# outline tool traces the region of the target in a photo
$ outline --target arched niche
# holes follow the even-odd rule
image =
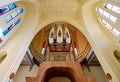
[[[53,22],[49,24],[48,24],[43,27],[41,27],[43,28],[39,30],[36,34],[31,42],[30,46],[29,47],[31,51],[32,52],[34,57],[36,57],[35,52],[36,51],[40,54],[42,55],[40,56],[44,57],[43,56],[41,53],[42,53],[42,46],[45,40],[45,42],[48,42],[48,39],[49,35],[47,35],[51,32],[49,32],[52,27],[56,24],[61,24],[68,27],[71,32],[70,34],[71,34],[73,42],[76,42],[78,52],[78,56],[81,52],[83,52],[87,44],[89,44],[89,42],[88,41],[86,37],[84,35],[78,28],[73,25],[72,26],[72,22],[71,24],[66,22]],[[88,53],[85,53],[83,57],[83,59],[85,58]],[[90,45],[89,45],[90,47],[89,49],[91,49],[91,47]],[[36,60],[41,60],[37,57],[38,59]],[[81,59],[80,61],[79,59],[79,62],[83,60]],[[34,46],[34,50],[33,48]],[[89,52],[89,50],[87,51]],[[76,56],[77,58],[77,55]]]
[[[5,51],[1,51],[0,54],[0,64],[3,62],[7,55],[7,52]]]
[[[116,50],[113,52],[116,59],[120,62],[120,51]]]

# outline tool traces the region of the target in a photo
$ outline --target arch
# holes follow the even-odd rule
[[[104,72],[106,72],[107,74],[107,72],[111,74],[113,78],[112,81],[117,82],[119,82],[119,77],[120,73],[118,73],[120,70],[120,68],[117,66],[119,65],[113,57],[113,50],[117,49],[117,50],[119,49],[119,45],[116,45],[113,37],[110,36],[110,34],[106,33],[104,29],[103,31],[103,29],[99,22],[97,21],[99,21],[96,16],[97,16],[96,14],[96,10],[95,8],[97,7],[97,3],[103,3],[103,1],[97,0],[93,0],[89,1],[85,4],[83,5],[82,10],[83,18],[86,28],[87,32],[88,31],[90,35],[90,42],[92,46],[94,51],[95,51],[96,55],[96,56],[98,59],[101,65],[104,70]]]
[[[87,31],[86,32],[83,28],[83,26],[81,26],[78,22],[77,24],[74,20],[72,21],[65,19],[53,19],[49,20],[45,20],[41,25],[39,25],[37,30],[36,31],[35,35],[34,36],[41,30],[48,25],[53,24],[51,23],[56,23],[57,21],[57,23],[61,22],[66,23],[71,25],[77,29],[81,32],[82,32],[82,33],[87,39],[89,42],[88,36],[89,38]]]
[[[43,24],[41,24],[41,30],[40,27],[39,28],[40,30],[36,30],[39,32],[36,32],[36,33],[32,39],[31,44],[29,46],[31,47],[29,47],[32,53],[33,53],[33,57],[34,57],[38,60],[43,60],[37,57],[36,56],[34,52],[35,49],[40,55],[42,48],[41,50],[42,46],[41,48],[43,42],[47,40],[48,38],[49,37],[44,37],[44,38],[43,40],[42,36],[47,36],[48,33],[47,33],[50,28],[51,26],[52,28],[52,24],[54,27],[54,24],[59,24],[63,25],[63,24],[69,27],[69,29],[74,30],[72,32],[74,33],[72,34],[76,36],[77,37],[72,36],[74,37],[72,37],[73,39],[73,43],[75,41],[77,44],[76,52],[77,51],[79,52],[75,55],[76,57],[78,62],[81,62],[87,55],[89,51],[90,48],[91,50],[91,46],[89,44],[88,39],[86,39],[86,37],[84,35],[78,28],[79,28],[81,27],[76,28],[74,24],[74,27],[72,22],[71,24],[69,23],[64,22],[64,19],[61,23],[61,21],[55,21],[51,22],[50,20],[50,24],[46,24],[43,26],[42,27]],[[87,51],[83,54],[85,55],[82,57],[78,56],[84,51]],[[89,48],[87,48],[87,50],[83,50],[86,49],[86,46],[88,47],[89,46]],[[80,36],[77,36],[76,35],[79,35],[80,33]],[[75,24],[78,25],[79,27],[79,24]],[[66,45],[69,46],[69,45],[70,44]],[[34,45],[34,50],[33,48]],[[41,56],[43,56],[42,54]],[[83,47],[80,47],[81,46]]]
[[[76,72],[72,69],[68,67],[52,67],[48,68],[45,72],[44,77],[42,80],[44,82],[49,82],[49,80],[53,77],[66,77],[70,79],[71,81],[72,82],[76,82],[77,78],[75,77],[75,73],[73,72]],[[62,70],[61,71],[61,69],[62,69]]]
[[[3,43],[7,42],[8,43],[4,44],[2,48],[0,49],[6,51],[7,53],[7,55],[3,62],[2,62],[0,66],[0,70],[2,70],[4,66],[9,67],[7,68],[2,71],[0,71],[0,73],[2,77],[0,77],[0,80],[4,82],[8,82],[9,80],[9,78],[8,78],[12,71],[13,73],[13,70],[15,74],[24,56],[26,51],[27,51],[29,45],[32,37],[34,34],[33,32],[35,31],[37,23],[38,23],[39,19],[39,15],[38,11],[39,12],[37,7],[35,6],[37,6],[36,3],[32,3],[30,0],[20,1],[15,0],[15,3],[19,3],[19,4],[29,8],[25,10],[25,14],[23,18],[25,20],[21,21],[21,23],[16,31],[17,32],[12,31],[11,33],[14,33],[14,37],[13,35],[11,38],[10,37],[8,42],[7,40],[8,40],[7,38],[6,41]],[[12,3],[7,0],[5,1],[8,1],[7,4]],[[13,45],[14,42],[16,42],[16,45]],[[1,43],[0,46],[2,45]],[[12,44],[12,49],[11,47]],[[34,19],[33,17],[34,15]],[[10,36],[9,34],[8,36]],[[29,24],[31,25],[28,25]]]

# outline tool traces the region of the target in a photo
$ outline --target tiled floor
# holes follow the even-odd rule
[[[34,65],[31,71],[29,71],[30,67],[31,66],[20,66],[15,77],[14,82],[26,82],[25,79],[26,76],[36,76],[39,68],[35,65]]]
[[[99,66],[90,66],[90,71],[91,69],[90,73],[87,68],[88,67],[84,67],[83,70],[83,74],[87,77],[95,77],[96,78],[96,82],[107,82],[107,79],[104,72],[103,73],[103,69]]]
[[[39,68],[38,68],[35,64],[30,72],[29,70],[30,66],[20,66],[14,80],[14,82],[25,82],[25,77],[28,76],[36,76]],[[95,77],[96,78],[96,82],[107,82],[106,77],[101,67],[99,66],[92,66],[90,67],[91,71],[90,73],[86,67],[83,68],[83,74],[88,77]]]

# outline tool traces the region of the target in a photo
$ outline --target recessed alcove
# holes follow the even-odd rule
[[[0,54],[0,65],[6,57],[7,56],[7,52],[5,51],[1,51]]]
[[[72,50],[71,48],[72,42],[74,42],[77,48],[76,49],[76,54],[78,51],[78,54],[82,53],[87,45],[87,47],[89,46],[88,50],[84,55],[83,59],[85,58],[88,52],[91,47],[89,44],[88,40],[86,38],[82,32],[74,26],[65,22],[55,22],[51,23],[47,25],[36,34],[31,43],[29,47],[31,52],[32,52],[33,57],[37,60],[39,60],[39,63],[42,59],[39,57],[35,55],[37,54],[33,52],[36,52],[36,50],[43,59],[42,49],[43,51],[43,43],[46,42],[46,46],[48,46],[46,50],[48,50],[49,54],[45,53],[47,54],[46,56],[46,60],[53,61],[55,61],[53,60],[57,58],[55,57],[59,57],[54,55],[58,55],[62,55],[61,52],[66,52],[66,55],[65,55],[67,59],[65,60],[67,61],[74,60],[73,56],[70,50]],[[81,56],[75,55],[78,57],[76,57],[79,62],[83,60],[79,57]],[[59,56],[60,57],[63,58],[63,56]],[[44,37],[44,38],[41,37],[45,36]]]
[[[116,50],[115,49],[114,54],[115,58],[120,62],[120,51]]]

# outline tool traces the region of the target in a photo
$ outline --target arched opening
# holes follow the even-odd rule
[[[52,82],[50,81],[52,78],[59,77],[60,79],[60,76],[62,80],[63,79],[67,78],[69,82],[76,82],[75,75],[74,76],[74,71],[72,69],[65,67],[67,68],[62,67],[56,68],[58,67],[52,67],[48,69],[47,69],[44,76],[43,81],[44,82]],[[61,71],[61,69],[62,69],[62,70]],[[53,79],[53,81],[54,81],[54,80]],[[59,81],[59,80],[58,79],[58,81]],[[64,82],[64,81],[63,80],[63,82]]]
[[[116,59],[120,62],[120,51],[116,50],[113,52]]]
[[[110,31],[109,33],[105,28],[104,30],[104,25],[101,24],[99,20],[100,20],[100,15],[97,14],[97,10],[96,9],[100,7],[103,8],[103,7],[107,1],[106,2],[98,0],[94,1],[95,0],[91,0],[91,1],[86,3],[83,7],[82,9],[84,24],[85,22],[85,26],[91,37],[89,39],[91,40],[89,40],[94,49],[94,50],[96,53],[96,55],[98,59],[101,64],[102,68],[104,69],[105,73],[110,73],[112,77],[116,77],[111,80],[114,81],[118,81],[119,77],[119,75],[120,73],[118,73],[120,69],[119,66],[118,68],[119,62],[118,64],[113,56],[113,52],[116,48],[116,50],[119,49],[119,45],[117,41],[118,41],[116,37],[114,36],[113,35]],[[109,27],[111,28],[110,24]]]
[[[50,24],[41,29],[35,36],[32,41],[29,47],[31,52],[32,52],[32,53],[34,60],[37,64],[37,65],[43,61],[78,61],[80,63],[81,61],[83,65],[83,62],[82,61],[84,60],[91,50],[92,50],[93,53],[93,51],[88,41],[84,35],[83,36],[82,32],[72,25],[64,22],[54,22]],[[57,43],[56,40],[57,38],[57,24],[59,25],[60,23],[63,27],[64,26],[62,30],[63,30],[63,36],[65,36],[66,36],[66,38],[64,37],[63,42],[61,43]],[[66,39],[67,37],[68,39],[68,32],[66,32],[64,31],[67,26],[70,32],[69,33],[69,38],[71,38],[71,42],[70,43],[66,43],[65,39]],[[49,43],[49,33],[52,33],[53,31],[54,33],[54,36],[53,43]],[[50,32],[51,28],[55,25],[56,25],[54,28],[54,31],[53,30],[53,29],[52,30],[52,32]],[[47,45],[45,46],[44,47],[44,42]],[[71,52],[74,50],[74,53]],[[43,54],[41,53],[46,52]]]
[[[3,62],[7,55],[6,51],[1,51],[0,54],[0,64]]]

